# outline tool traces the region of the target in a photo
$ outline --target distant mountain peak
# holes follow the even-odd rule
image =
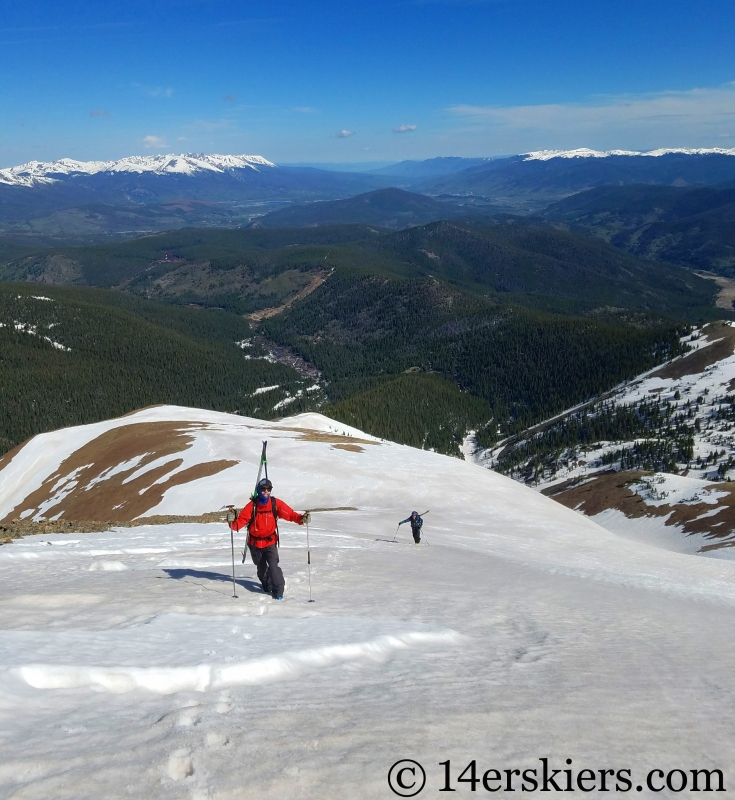
[[[261,167],[273,167],[277,165],[258,155],[231,155],[187,153],[188,154],[176,154],[143,156],[132,156],[118,160],[82,162],[66,158],[50,162],[32,161],[21,165],[0,170],[0,184],[27,187],[53,183],[61,178],[76,175],[91,175],[103,173],[139,173],[191,175],[206,171],[222,173],[235,169],[252,169],[257,171]]]
[[[694,149],[686,148],[664,148],[648,151],[637,151],[619,150],[599,151],[587,148],[581,148],[572,150],[544,150],[525,153],[520,156],[526,161],[536,160],[545,161],[557,158],[573,159],[578,158],[605,158],[613,156],[658,157],[669,154],[700,155],[714,154],[735,156],[735,149],[713,148]]]

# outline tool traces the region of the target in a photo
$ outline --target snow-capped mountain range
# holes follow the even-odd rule
[[[616,156],[641,157],[659,157],[672,154],[691,155],[724,155],[735,156],[735,149],[713,148],[696,149],[684,148],[662,148],[649,151],[637,151],[619,150],[599,151],[587,148],[580,148],[571,150],[542,150],[522,154],[523,159],[527,161],[537,160],[546,161],[558,158],[568,159],[585,158],[606,158]]]
[[[65,158],[50,162],[34,161],[0,170],[0,183],[8,186],[29,187],[53,183],[61,179],[76,176],[125,173],[163,175],[193,175],[204,172],[223,173],[234,170],[248,169],[257,171],[261,168],[276,168],[276,164],[259,155],[234,155],[190,153],[146,156],[132,156],[117,160],[103,161],[81,161]],[[644,152],[623,150],[599,151],[587,148],[569,150],[542,150],[521,154],[519,158],[524,161],[549,161],[555,159],[603,159],[617,156],[634,157],[659,157],[667,155],[718,155],[735,156],[735,149],[713,148],[706,149],[664,148]]]
[[[33,161],[20,165],[0,170],[0,183],[12,186],[32,187],[37,185],[53,183],[63,177],[86,175],[125,173],[135,173],[191,175],[201,172],[223,173],[230,170],[247,169],[258,170],[262,167],[273,168],[277,165],[258,155],[241,155],[195,154],[133,156],[117,160],[84,162],[66,158],[50,162]]]

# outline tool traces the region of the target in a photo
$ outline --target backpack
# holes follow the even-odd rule
[[[276,544],[278,547],[280,541],[278,525],[278,519],[276,498],[271,495],[271,507],[276,525],[275,537],[276,535]],[[247,543],[250,544],[250,530],[255,521],[256,516],[257,496],[252,501],[252,511],[251,518],[246,527],[248,532]]]

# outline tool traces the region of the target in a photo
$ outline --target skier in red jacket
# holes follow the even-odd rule
[[[272,482],[267,478],[260,481],[256,487],[257,496],[246,505],[232,524],[232,529],[237,532],[244,527],[248,528],[247,544],[257,571],[258,577],[264,590],[270,593],[275,600],[282,600],[285,588],[285,580],[279,564],[278,545],[278,519],[282,519],[302,525],[309,520],[307,514],[299,514],[282,501],[271,496]]]

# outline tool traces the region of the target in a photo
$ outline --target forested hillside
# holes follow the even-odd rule
[[[43,291],[29,284],[0,283],[0,454],[40,431],[100,420],[152,404],[168,403],[269,417],[280,415],[274,406],[285,399],[296,410],[302,407],[305,383],[292,368],[264,360],[256,344],[246,348],[249,359],[237,344],[251,335],[249,324],[235,315],[178,308],[146,301],[120,293],[89,289],[43,287]],[[261,386],[276,386],[267,396],[252,394]]]
[[[580,193],[551,206],[543,213],[547,218],[564,222],[578,230],[584,230],[637,256],[680,264],[697,269],[707,270],[730,277],[735,276],[735,190],[734,186],[697,187],[635,186],[607,186]]]
[[[649,310],[694,319],[711,314],[716,291],[711,282],[700,278],[687,269],[636,258],[592,238],[550,228],[522,218],[503,216],[493,218],[433,223],[384,236],[362,246],[390,255],[396,263],[395,271],[407,276],[432,275],[486,294],[490,292],[499,300],[547,310],[584,313],[609,307]]]
[[[460,216],[468,212],[461,205],[440,202],[430,197],[395,188],[385,188],[346,199],[291,206],[276,210],[257,218],[252,224],[256,227],[306,227],[341,224],[363,224],[391,228],[400,228]]]
[[[499,304],[432,278],[405,280],[357,276],[333,278],[287,312],[263,323],[263,330],[274,340],[290,346],[323,371],[334,405],[326,411],[351,424],[363,424],[370,433],[395,437],[398,441],[437,440],[444,452],[456,452],[462,428],[445,415],[450,395],[440,383],[419,383],[419,376],[395,380],[403,372],[437,373],[458,387],[453,395],[457,413],[453,419],[471,420],[470,427],[486,429],[490,438],[517,430],[594,395],[680,352],[679,326],[649,320],[649,326],[617,326],[590,319],[562,317]],[[421,392],[432,390],[442,398],[431,413],[409,413]],[[407,409],[387,420],[386,409]],[[485,402],[472,404],[464,393]]]
[[[362,225],[341,225],[298,229],[182,230],[117,244],[27,252],[8,247],[1,274],[36,282],[5,291],[2,335],[9,341],[2,360],[9,399],[5,407],[6,446],[38,430],[100,418],[155,402],[181,403],[269,416],[320,406],[334,416],[377,435],[454,454],[468,428],[479,430],[486,441],[514,432],[599,393],[679,352],[680,319],[693,322],[715,318],[715,285],[682,267],[638,259],[595,239],[556,229],[537,221],[504,215],[435,222],[395,232]],[[246,358],[234,343],[248,338],[247,355],[265,355],[264,347],[308,375],[321,375],[319,389],[311,392],[289,367]],[[123,291],[54,288],[53,283],[93,284]],[[259,311],[257,337],[240,315]],[[252,394],[263,385],[278,387],[267,394]],[[51,301],[28,299],[43,292]]]
[[[694,320],[713,318],[716,287],[683,267],[640,259],[588,236],[577,235],[517,217],[502,216],[447,222],[442,220],[395,233],[358,224],[292,229],[260,229],[221,231],[188,229],[117,244],[85,248],[55,248],[5,260],[0,266],[0,276],[10,280],[31,280],[47,283],[116,287],[142,296],[181,304],[193,303],[245,313],[280,305],[299,294],[315,277],[329,272],[375,274],[411,278],[433,276],[505,302],[558,312],[585,313],[611,307],[654,311]]]

